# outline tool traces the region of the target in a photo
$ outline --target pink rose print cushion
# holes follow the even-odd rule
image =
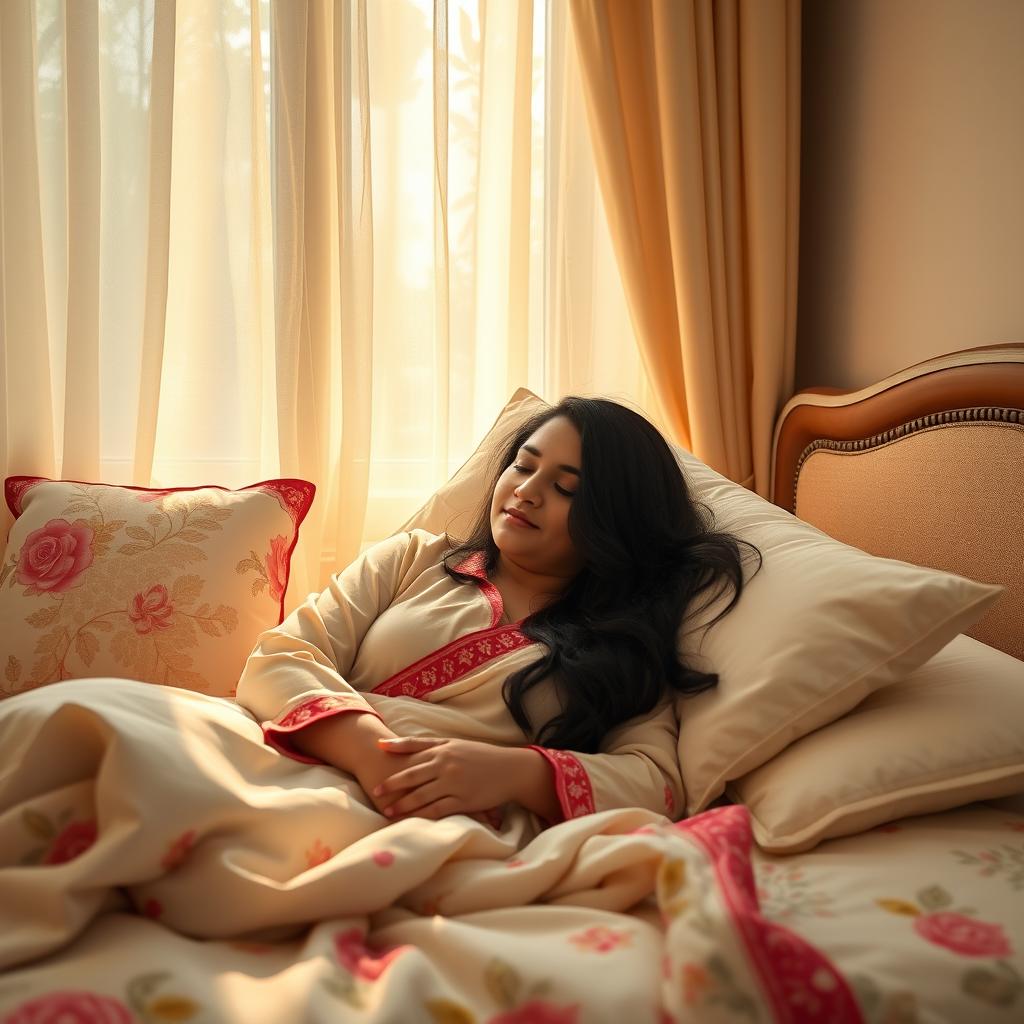
[[[269,480],[236,491],[214,486],[157,490],[19,476],[6,479],[5,498],[15,518],[0,567],[0,697],[67,679],[111,676],[184,687],[217,696],[231,696],[245,660],[260,633],[282,621],[291,555],[316,490],[310,482],[293,479]]]

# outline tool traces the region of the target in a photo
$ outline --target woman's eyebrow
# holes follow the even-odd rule
[[[560,464],[558,468],[564,471],[577,476],[581,476],[579,468],[564,464]],[[536,457],[541,457],[541,451],[530,445],[522,445],[520,450],[525,451]]]

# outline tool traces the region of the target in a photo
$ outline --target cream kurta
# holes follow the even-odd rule
[[[370,549],[336,576],[319,596],[312,595],[279,626],[262,634],[237,684],[237,700],[262,722],[267,742],[292,757],[309,761],[290,746],[289,735],[328,715],[349,712],[375,713],[397,734],[454,737],[506,745],[533,746],[507,710],[500,690],[507,676],[538,659],[538,646],[523,635],[517,624],[504,625],[501,596],[482,571],[481,559],[472,557],[459,568],[479,578],[479,586],[453,581],[440,563],[447,549],[446,539],[417,530],[395,536]],[[596,755],[533,747],[552,764],[560,804],[565,818],[621,807],[641,807],[670,815],[685,803],[676,750],[678,724],[670,701],[656,711],[612,730]],[[527,702],[531,720],[540,726],[559,710],[554,685],[543,684],[533,689]]]

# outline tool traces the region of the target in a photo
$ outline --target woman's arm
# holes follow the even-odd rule
[[[267,742],[283,753],[303,761],[321,760],[336,765],[335,757],[347,758],[349,745],[340,741],[351,729],[360,752],[373,747],[377,732],[364,720],[380,721],[378,713],[346,679],[366,632],[381,613],[391,605],[403,582],[436,561],[444,541],[416,531],[412,534],[400,534],[369,549],[342,572],[332,577],[329,585],[320,595],[312,595],[292,612],[281,625],[262,634],[245,665],[237,687],[236,700],[262,723]],[[333,755],[325,758],[316,753],[323,741],[303,738],[314,730],[333,737],[322,750]],[[321,723],[347,720],[351,724],[327,729]],[[360,737],[374,733],[365,744]]]

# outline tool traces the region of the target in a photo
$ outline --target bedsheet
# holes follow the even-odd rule
[[[722,806],[679,823],[639,808],[600,812],[532,834],[514,813],[498,829],[472,817],[386,822],[345,774],[282,757],[264,745],[258,724],[233,702],[164,687],[107,679],[69,682],[18,696],[0,708],[0,1023],[11,1024],[158,1022],[424,1021],[430,1024],[549,1024],[664,1021],[1021,1021],[1024,1017],[1024,815],[983,805],[906,821],[789,857],[770,857],[753,846],[745,808]]]

